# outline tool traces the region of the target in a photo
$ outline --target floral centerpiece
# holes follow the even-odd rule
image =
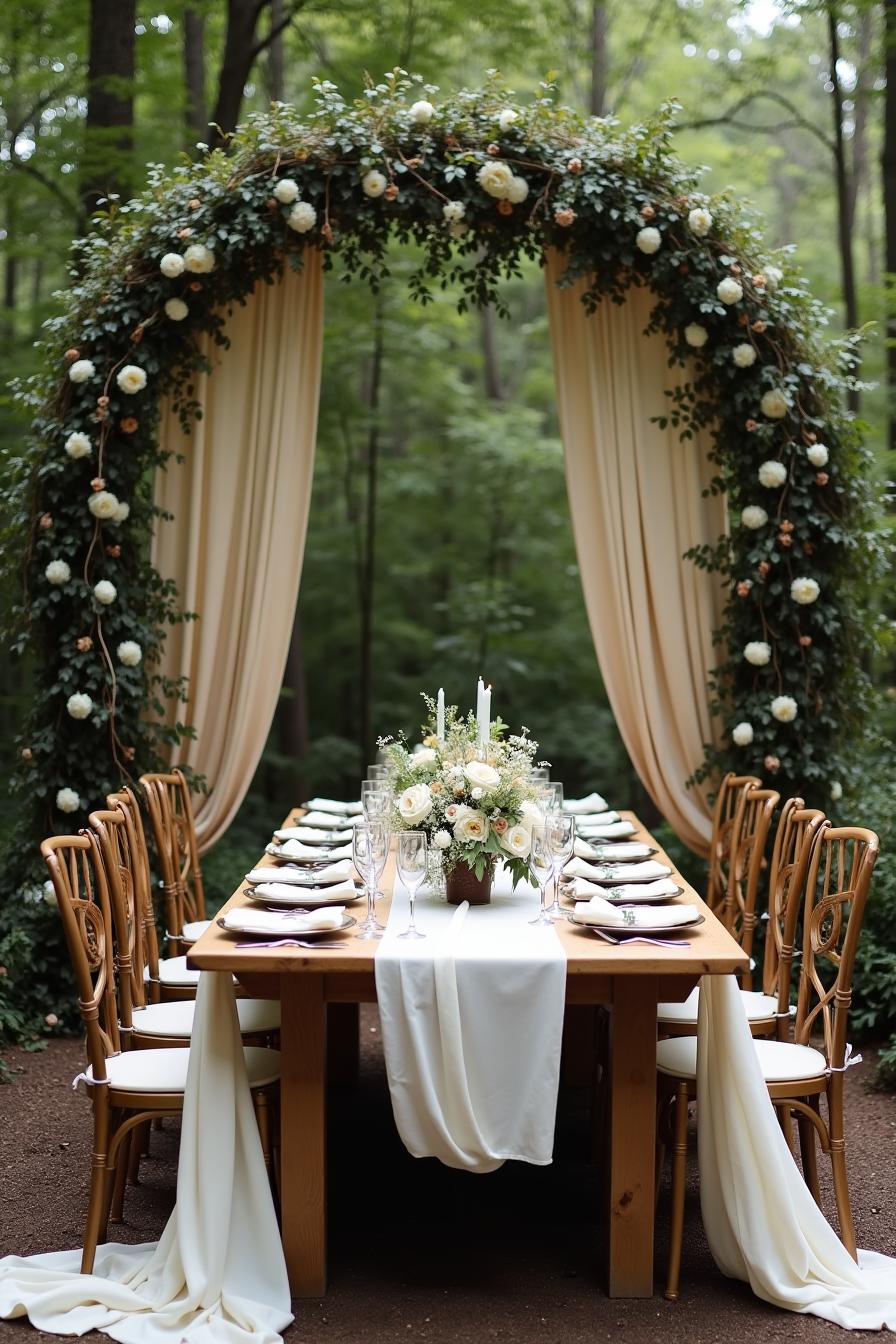
[[[422,829],[433,848],[441,852],[450,903],[489,901],[491,881],[497,861],[502,860],[517,882],[527,878],[532,831],[540,816],[530,775],[538,745],[525,732],[512,736],[498,719],[483,736],[482,721],[471,712],[461,717],[455,705],[438,714],[444,733],[438,734],[435,701],[424,695],[430,715],[420,745],[411,749],[403,739],[381,738],[379,744],[386,754],[395,788],[395,821],[401,829]]]

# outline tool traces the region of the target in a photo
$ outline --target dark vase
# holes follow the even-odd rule
[[[489,863],[480,879],[466,862],[458,861],[446,876],[446,897],[449,904],[458,905],[467,900],[470,905],[482,905],[490,903],[493,874],[493,867]]]

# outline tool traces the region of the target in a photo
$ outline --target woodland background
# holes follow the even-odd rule
[[[171,164],[225,138],[242,116],[277,99],[310,107],[311,76],[331,79],[350,97],[397,64],[448,90],[481,83],[485,69],[498,67],[524,99],[549,71],[564,103],[634,122],[671,98],[681,103],[675,148],[687,162],[707,165],[705,185],[756,204],[771,247],[793,244],[817,294],[830,305],[832,331],[869,325],[856,412],[865,421],[885,506],[896,441],[896,347],[892,284],[896,269],[896,0],[499,0],[176,0],[150,8],[134,0],[17,0],[0,8],[0,456],[14,451],[25,429],[5,384],[33,370],[33,342],[67,279],[71,241],[86,230],[90,216],[141,185],[147,163]],[[269,615],[294,624],[285,684],[265,755],[239,818],[203,865],[212,896],[226,897],[288,805],[312,792],[352,793],[380,733],[414,732],[422,714],[421,688],[467,706],[480,673],[494,686],[494,707],[507,722],[526,724],[571,792],[596,786],[617,806],[635,806],[651,825],[658,821],[628,762],[603,690],[585,615],[570,528],[541,273],[533,266],[506,286],[509,322],[491,311],[458,314],[450,289],[425,308],[411,301],[404,281],[414,260],[396,248],[391,281],[378,296],[328,277],[325,358],[313,500],[298,609]],[[864,762],[864,787],[841,804],[838,817],[879,828],[884,847],[863,946],[857,1024],[878,1037],[896,1030],[896,790],[889,755],[896,690],[892,660],[882,651],[876,671],[881,690],[879,746]],[[0,662],[0,752],[10,756],[30,675],[27,664]],[[19,1027],[0,976],[0,1041]],[[0,969],[17,955],[4,941],[2,904],[38,896],[0,893]],[[0,796],[0,846],[15,824],[14,804]],[[880,610],[892,616],[891,581],[878,594]],[[700,864],[682,854],[687,872],[700,882]],[[4,547],[23,544],[4,527]]]

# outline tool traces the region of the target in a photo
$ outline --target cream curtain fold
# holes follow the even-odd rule
[[[562,290],[556,286],[566,266],[560,253],[549,252],[545,271],[559,416],[564,443],[571,514],[588,617],[607,694],[628,753],[648,793],[684,842],[699,854],[707,854],[712,820],[704,789],[684,787],[713,734],[706,683],[716,657],[710,634],[720,621],[723,593],[717,579],[681,557],[692,544],[715,540],[727,527],[725,496],[701,496],[713,473],[707,460],[708,436],[682,443],[675,429],[661,429],[650,419],[669,410],[664,391],[680,383],[684,371],[668,364],[667,344],[662,334],[644,335],[654,300],[647,289],[631,288],[624,306],[607,301],[589,316],[581,302],[584,281]]]
[[[323,275],[321,254],[309,248],[300,274],[287,267],[276,285],[259,284],[246,303],[228,315],[225,330],[231,346],[224,350],[203,336],[203,350],[213,366],[213,375],[196,375],[195,394],[204,415],[185,436],[170,403],[163,404],[160,431],[162,447],[186,458],[156,473],[156,504],[174,517],[157,525],[151,558],[163,577],[175,579],[183,608],[199,617],[170,630],[161,669],[167,676],[187,675],[189,703],[177,707],[178,717],[194,726],[197,738],[179,743],[170,765],[188,765],[207,778],[210,793],[197,801],[196,823],[201,852],[207,850],[227,828],[248,789],[265,744],[282,682],[299,587],[313,474],[323,332]]]

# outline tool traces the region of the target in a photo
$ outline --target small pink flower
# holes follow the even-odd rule
[[[576,212],[570,207],[564,207],[555,211],[554,219],[557,224],[562,227],[570,227],[576,218]]]
[[[780,767],[780,759],[774,755],[770,754],[765,756],[764,761],[765,768],[771,773],[776,773]]]

